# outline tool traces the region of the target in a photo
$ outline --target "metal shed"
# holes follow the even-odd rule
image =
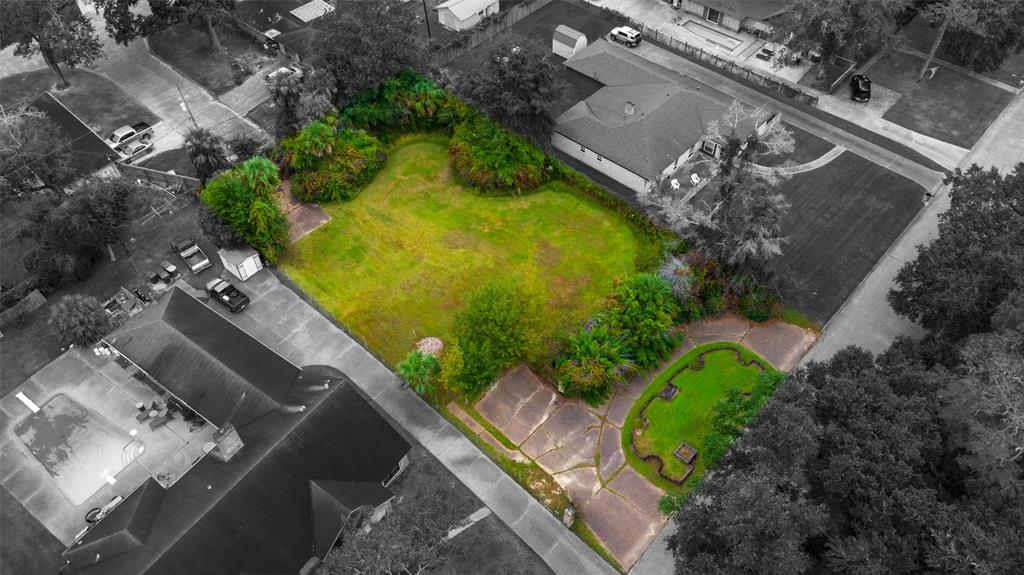
[[[553,53],[567,59],[572,57],[580,51],[587,47],[588,41],[586,37],[583,33],[576,30],[565,25],[558,25],[553,33],[552,46]]]
[[[240,280],[245,281],[263,268],[262,261],[258,253],[253,248],[231,249],[225,249],[223,248],[218,250],[218,254],[226,270]]]

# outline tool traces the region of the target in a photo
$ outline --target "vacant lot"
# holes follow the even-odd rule
[[[646,389],[633,406],[622,434],[624,451],[633,465],[653,482],[664,489],[678,492],[682,487],[665,480],[659,473],[656,463],[639,460],[628,445],[634,429],[642,429],[635,443],[642,454],[657,455],[665,465],[661,473],[677,481],[684,476],[687,466],[675,456],[675,452],[684,441],[698,452],[691,474],[682,488],[695,484],[706,470],[702,453],[705,438],[711,430],[713,411],[716,404],[723,399],[730,388],[737,388],[744,392],[752,391],[759,376],[763,371],[758,365],[742,365],[752,361],[767,365],[764,361],[742,346],[722,342],[698,346],[664,370]],[[678,390],[673,398],[667,401],[657,396],[671,383]],[[644,414],[650,423],[645,430],[638,417],[647,404]]]
[[[289,248],[280,266],[310,295],[393,365],[410,350],[417,339],[427,336],[450,338],[455,315],[468,294],[488,279],[513,279],[541,300],[546,310],[539,319],[538,340],[528,352],[537,353],[549,348],[553,340],[575,329],[600,307],[615,280],[633,273],[640,242],[623,219],[576,195],[561,183],[548,184],[540,191],[518,198],[477,196],[454,181],[448,167],[447,142],[445,136],[405,138],[393,149],[387,167],[355,200],[325,206],[333,221]]]
[[[912,130],[964,148],[971,148],[1012,98],[1013,94],[948,67],[935,64],[940,67],[932,79],[928,75],[919,83],[916,79],[923,62],[921,58],[901,52],[891,52],[881,59],[867,71],[873,82],[901,93],[902,97],[883,115],[885,119]]]
[[[57,78],[49,68],[15,75],[0,80],[0,106],[7,107],[29,102],[47,90],[102,138],[114,130],[122,125],[145,121],[153,125],[161,120],[136,101],[125,94],[120,88],[103,77],[88,71],[69,69],[63,71],[71,85],[68,89],[56,89]]]
[[[850,152],[846,152],[820,169],[798,174],[780,184],[780,189],[793,205],[782,224],[789,239],[774,267],[788,283],[784,300],[823,326],[827,322],[905,228],[921,207],[924,190],[920,185]]]

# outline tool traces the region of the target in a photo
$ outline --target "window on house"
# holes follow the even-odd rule
[[[722,13],[719,11],[711,8],[707,8],[707,12],[705,17],[707,21],[711,22],[715,24],[720,24]]]
[[[598,162],[602,162],[603,160],[603,158],[602,157],[598,155],[596,158]]]
[[[704,153],[714,157],[717,156],[719,146],[715,143],[705,139],[701,146],[701,151]]]
[[[580,150],[582,153],[586,153],[587,151],[585,147],[584,146],[580,146]]]

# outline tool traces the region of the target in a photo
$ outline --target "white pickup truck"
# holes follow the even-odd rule
[[[125,125],[113,131],[107,138],[107,143],[113,148],[117,148],[134,141],[151,137],[154,128],[145,122],[139,122],[132,125]]]
[[[185,262],[190,270],[194,273],[198,273],[208,268],[212,265],[206,255],[192,238],[181,238],[170,243],[171,247]]]

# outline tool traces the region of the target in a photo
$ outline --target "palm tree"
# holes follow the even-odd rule
[[[433,380],[440,370],[440,366],[436,358],[416,350],[409,353],[403,361],[398,364],[398,373],[405,385],[410,387],[420,395],[428,395],[434,392]]]
[[[238,175],[248,189],[252,191],[257,198],[268,200],[274,198],[280,182],[278,167],[266,157],[256,156],[246,161],[236,168]]]
[[[185,146],[191,162],[195,168],[201,183],[201,187],[205,187],[206,183],[217,171],[227,168],[228,164],[222,140],[206,128],[197,127],[190,130],[185,137]]]
[[[64,296],[51,307],[49,323],[55,327],[58,340],[61,346],[76,345],[80,347],[88,346],[95,342],[110,329],[109,319],[101,310],[101,306],[97,298],[75,294]]]

